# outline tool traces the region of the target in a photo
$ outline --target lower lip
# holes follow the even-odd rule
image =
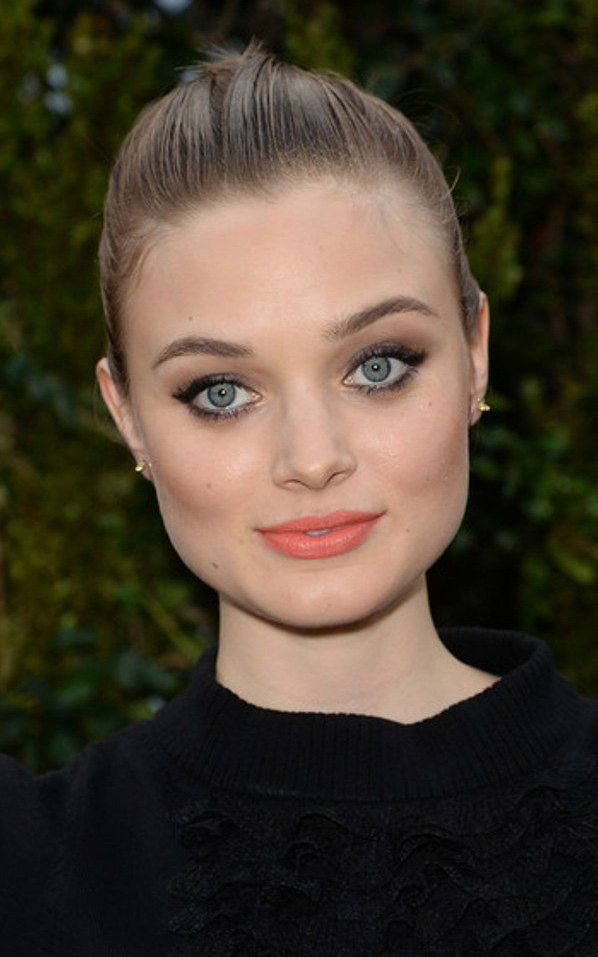
[[[277,551],[294,557],[309,559],[328,557],[341,554],[354,548],[366,539],[372,530],[375,523],[381,516],[377,516],[375,519],[346,525],[331,529],[331,531],[317,536],[312,536],[304,532],[271,532],[259,531],[268,544]]]

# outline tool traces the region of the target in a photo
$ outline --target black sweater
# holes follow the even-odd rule
[[[598,957],[598,702],[583,697],[556,671],[546,642],[522,634],[476,629],[447,629],[440,632],[444,644],[461,660],[502,677],[492,687],[414,725],[362,715],[275,711],[247,703],[215,681],[216,645],[200,656],[188,690],[155,715],[85,749],[67,769],[33,777],[10,758],[0,758],[0,953],[6,957],[121,957],[557,957]]]

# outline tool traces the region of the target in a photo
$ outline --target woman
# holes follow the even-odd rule
[[[470,273],[450,192],[435,160],[405,117],[342,78],[310,73],[280,62],[252,42],[243,55],[215,62],[144,111],[122,147],[110,180],[99,258],[109,346],[96,368],[101,392],[142,476],[153,483],[167,533],[185,564],[220,595],[219,641],[199,658],[189,689],[155,716],[90,747],[67,769],[34,779],[9,759],[2,761],[3,938],[12,954],[292,957],[391,955],[598,955],[597,708],[554,670],[548,646],[539,638],[478,628],[436,629],[430,613],[425,575],[460,528],[467,500],[469,431],[487,408],[489,306]]]

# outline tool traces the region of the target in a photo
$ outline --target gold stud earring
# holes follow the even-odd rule
[[[477,402],[477,406],[479,411],[481,412],[485,412],[491,410],[491,406],[487,404],[483,398],[479,398]]]
[[[149,467],[150,463],[143,458],[140,458],[135,466],[135,471],[141,473],[139,472],[143,472],[146,467]]]

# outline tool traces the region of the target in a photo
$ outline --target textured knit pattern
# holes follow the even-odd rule
[[[3,957],[598,957],[598,702],[583,697],[555,669],[547,643],[527,635],[483,629],[446,629],[440,635],[456,658],[501,677],[492,687],[425,720],[409,725],[365,715],[275,711],[248,704],[215,680],[217,645],[200,656],[188,689],[156,715],[85,749],[68,768],[34,777],[10,758],[0,756],[0,952]]]
[[[254,798],[224,793],[206,793],[202,799],[176,813],[181,840],[189,854],[189,864],[170,882],[169,890],[183,905],[170,925],[181,943],[171,952],[179,957],[208,954],[212,957],[338,957],[426,955],[433,957],[555,957],[568,954],[585,957],[598,955],[598,775],[594,760],[558,761],[530,778],[507,784],[500,791],[484,789],[474,795],[402,805],[368,803],[350,806]]]

